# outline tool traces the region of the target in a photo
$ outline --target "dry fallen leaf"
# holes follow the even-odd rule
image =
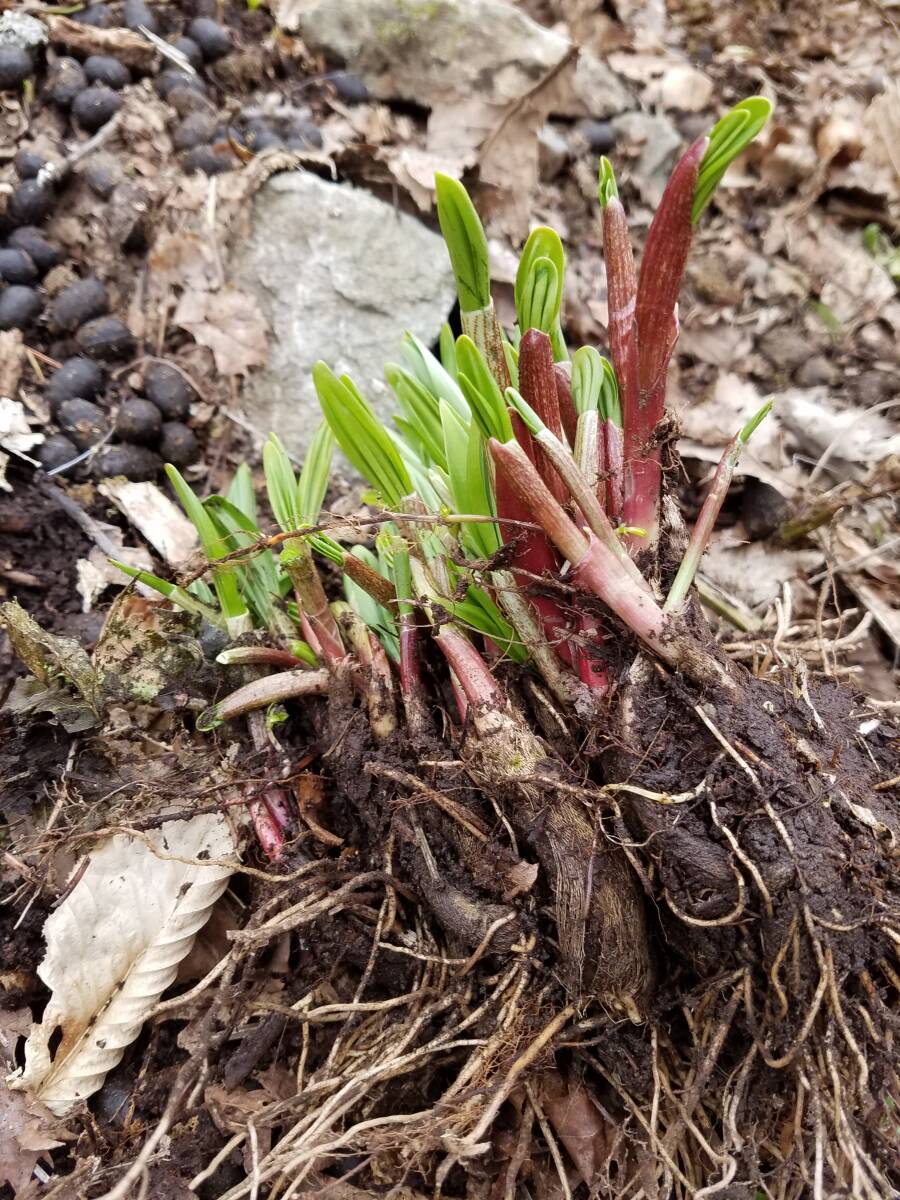
[[[154,484],[147,482],[133,483],[120,478],[106,480],[98,486],[101,494],[112,500],[129,521],[146,539],[170,566],[179,567],[191,556],[198,544],[196,529],[179,508]]]
[[[217,371],[224,375],[244,375],[253,367],[265,365],[268,353],[267,324],[254,298],[249,294],[231,286],[227,286],[218,291],[188,290],[182,295],[173,319],[175,324],[191,333],[197,342],[212,350]]]
[[[14,329],[0,332],[0,397],[7,398],[14,397],[18,389],[24,362],[24,345],[22,331]]]
[[[15,1194],[23,1193],[39,1160],[45,1156],[46,1152],[63,1144],[52,1130],[52,1119],[47,1112],[45,1121],[40,1117],[41,1106],[33,1104],[23,1095],[12,1091],[0,1080],[0,1185],[8,1185]]]
[[[37,974],[53,991],[40,1023],[34,1025],[26,1045],[25,1068],[9,1082],[13,1089],[26,1091],[61,1117],[99,1089],[109,1071],[118,1064],[161,995],[176,977],[179,962],[186,956],[233,872],[220,861],[234,856],[233,838],[224,816],[206,813],[186,821],[173,821],[139,839],[122,834],[114,836],[91,851],[83,874],[71,893],[49,917],[43,929],[47,950]],[[54,1053],[50,1049],[50,1041],[58,1029],[63,1035]]]

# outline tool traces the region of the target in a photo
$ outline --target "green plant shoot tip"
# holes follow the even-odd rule
[[[740,431],[739,438],[741,444],[746,444],[749,440],[755,431],[772,409],[774,401],[770,399],[766,401],[756,414],[750,418]]]
[[[767,122],[772,111],[772,103],[763,97],[755,96],[743,100],[720,119],[710,132],[708,145],[699,169],[692,210],[692,223],[696,224],[729,165],[761,131]]]
[[[546,427],[539,416],[515,388],[510,387],[506,389],[505,395],[508,405],[517,412],[532,435],[537,436]]]
[[[465,314],[488,309],[491,304],[489,259],[487,241],[483,227],[469,195],[461,183],[452,177],[439,173],[434,177],[438,218],[454,272],[461,309]]]
[[[598,186],[598,199],[601,207],[605,208],[611,199],[618,198],[618,189],[613,168],[608,158],[604,156],[600,160]]]

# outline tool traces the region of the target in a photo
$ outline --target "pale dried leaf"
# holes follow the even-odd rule
[[[0,397],[9,398],[13,397],[17,392],[24,364],[24,349],[23,334],[19,329],[0,331]]]
[[[727,593],[738,598],[750,607],[762,611],[774,602],[781,594],[784,583],[799,583],[809,574],[823,565],[825,556],[818,550],[802,550],[780,549],[766,542],[738,543],[726,536],[715,536],[703,559],[702,568],[704,574]]]
[[[112,564],[104,551],[94,546],[87,557],[76,561],[76,589],[82,597],[82,611],[90,612],[102,593],[110,586],[122,587],[127,581],[121,570]],[[149,553],[145,548],[129,547],[122,544],[122,531],[114,527],[106,527],[115,532],[111,535],[120,543],[115,557],[129,565],[152,572],[153,562]],[[139,583],[138,587],[148,594],[156,595]]]
[[[180,567],[192,555],[198,544],[196,529],[179,507],[154,484],[147,482],[130,482],[123,479],[109,479],[100,484],[99,491],[110,499],[171,567]]]
[[[37,973],[53,992],[40,1024],[35,1025],[26,1044],[26,1067],[10,1083],[14,1089],[27,1091],[57,1115],[64,1115],[100,1088],[108,1072],[117,1065],[161,995],[175,979],[179,962],[185,957],[232,874],[230,867],[221,863],[235,853],[228,822],[220,814],[203,814],[186,821],[173,821],[139,839],[120,834],[91,850],[86,870],[69,896],[49,917],[43,930],[48,949]],[[58,1028],[63,1036],[52,1056],[48,1042]]]
[[[246,374],[250,368],[264,365],[268,354],[267,326],[257,302],[251,295],[230,286],[215,292],[189,290],[182,295],[173,319],[174,323],[190,332],[196,341],[212,350],[217,370],[224,375]]]
[[[29,426],[24,407],[20,402],[0,394],[0,446],[11,453],[25,456],[27,452],[44,441],[44,434],[33,432]]]
[[[31,1178],[36,1165],[46,1152],[63,1144],[50,1130],[50,1121],[43,1121],[38,1114],[39,1106],[33,1105],[24,1095],[11,1091],[0,1079],[0,1185],[8,1185],[15,1194],[22,1192]]]

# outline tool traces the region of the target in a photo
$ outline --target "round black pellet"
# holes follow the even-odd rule
[[[189,150],[196,147],[209,144],[212,139],[217,127],[217,121],[213,114],[198,111],[187,115],[175,130],[172,138],[173,144],[177,150]]]
[[[69,108],[75,99],[87,86],[87,77],[80,63],[73,58],[63,57],[57,61],[50,74],[47,86],[47,93],[54,102],[64,108]]]
[[[80,397],[76,397],[62,403],[58,408],[57,419],[62,430],[75,444],[81,451],[97,444],[107,431],[108,425],[104,411],[97,404]]]
[[[13,163],[15,171],[21,180],[34,179],[46,163],[42,156],[28,149],[22,149],[17,152]]]
[[[102,84],[117,91],[131,83],[131,74],[127,66],[111,55],[90,55],[85,61],[84,66],[85,74],[90,82]]]
[[[154,85],[157,92],[162,99],[168,99],[169,93],[177,88],[189,88],[205,95],[208,90],[206,83],[199,75],[191,74],[177,68],[169,68],[161,73],[157,78]]]
[[[0,330],[24,329],[35,321],[43,309],[43,299],[35,289],[24,285],[10,285],[0,292]]]
[[[123,8],[123,19],[127,28],[138,31],[142,26],[152,33],[159,33],[158,21],[153,13],[144,0],[125,0]]]
[[[135,340],[130,330],[117,318],[105,316],[88,322],[79,329],[75,341],[84,354],[101,361],[113,361],[130,356],[134,352]]]
[[[160,453],[164,461],[171,463],[176,466],[185,466],[195,461],[199,452],[199,446],[196,436],[188,426],[178,421],[168,421],[162,425],[162,438],[160,444]]]
[[[187,152],[183,161],[184,170],[188,173],[201,172],[211,176],[225,173],[232,170],[235,164],[233,159],[225,154],[218,154],[210,146],[199,146]]]
[[[166,363],[154,363],[147,369],[144,379],[144,390],[147,397],[168,420],[182,420],[188,416],[194,392],[178,370]]]
[[[172,43],[173,47],[181,52],[185,57],[191,66],[196,70],[202,67],[204,60],[202,52],[198,44],[192,38],[185,36],[181,36]]]
[[[36,265],[29,255],[23,250],[15,248],[0,249],[0,279],[9,284],[32,284],[38,277],[38,271]]]
[[[22,226],[11,234],[7,241],[8,246],[23,250],[27,253],[35,264],[40,275],[44,275],[62,260],[61,251],[48,242],[35,227],[27,226]]]
[[[82,24],[97,28],[110,28],[113,23],[111,13],[104,3],[96,3],[80,11],[72,14],[72,19]]]
[[[356,104],[368,102],[370,96],[368,88],[358,76],[346,71],[336,71],[326,76],[334,88],[338,98],[348,104]]]
[[[162,461],[157,454],[145,447],[125,443],[118,445],[105,447],[97,454],[91,471],[96,478],[106,478],[120,475],[132,481],[144,481],[153,480],[162,469]]]
[[[50,471],[60,467],[76,458],[79,453],[78,448],[72,440],[64,434],[59,433],[48,436],[44,441],[34,452],[36,457],[46,471]]]
[[[221,58],[228,54],[232,49],[232,43],[227,29],[210,18],[199,17],[190,22],[187,32],[189,37],[198,45],[205,60],[211,62]]]
[[[320,149],[323,145],[323,138],[321,132],[313,122],[306,120],[297,120],[290,125],[287,131],[286,144],[289,148],[303,151]]]
[[[15,188],[9,198],[7,210],[9,216],[16,226],[37,224],[45,219],[53,209],[54,195],[50,187],[40,184],[35,178],[21,181]]]
[[[79,356],[66,359],[61,366],[51,377],[45,391],[45,397],[53,408],[70,399],[77,397],[93,400],[103,387],[104,377],[101,367],[89,358]]]
[[[89,87],[80,93],[72,103],[71,111],[81,126],[88,132],[97,132],[121,109],[122,101],[121,95],[104,85],[98,84]]]
[[[152,444],[159,440],[162,428],[162,413],[151,401],[137,397],[131,397],[122,402],[117,415],[115,427],[116,434],[124,441],[142,444]]]
[[[33,59],[25,48],[15,45],[0,45],[0,91],[11,90],[18,90],[34,71]]]
[[[53,302],[51,315],[54,325],[60,329],[71,333],[86,322],[109,312],[109,296],[106,288],[102,282],[94,278],[89,278],[77,281],[62,290]]]

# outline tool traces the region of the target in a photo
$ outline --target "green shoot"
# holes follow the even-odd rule
[[[435,185],[438,219],[447,247],[457,287],[461,310],[466,314],[488,309],[491,304],[489,259],[487,241],[480,219],[466,190],[458,180],[438,172],[435,177]]]
[[[320,514],[329,482],[335,442],[335,438],[327,423],[323,422],[318,427],[311,442],[302,466],[297,486],[298,510],[301,526],[305,527],[316,523]]]
[[[149,572],[114,559],[109,559],[110,563],[130,578],[151,588],[187,612],[200,617],[219,629],[224,627],[224,622],[218,610],[193,596],[186,590]]]
[[[603,358],[594,347],[586,346],[576,351],[572,358],[572,366],[571,387],[573,403],[578,414],[594,411],[599,411],[604,372],[603,367]]]
[[[413,489],[409,473],[392,439],[371,408],[348,378],[338,379],[325,363],[319,361],[313,369],[313,378],[323,412],[337,442],[348,459],[377,490],[387,505],[396,508]]]
[[[560,315],[565,267],[565,253],[558,233],[547,227],[537,227],[530,235],[523,249],[515,284],[515,300],[519,332],[524,333],[530,328],[539,328],[552,338],[555,359],[560,362],[568,357],[560,326]],[[540,260],[548,260],[550,267]]]
[[[166,464],[165,470],[171,484],[188,517],[196,528],[204,554],[213,561],[223,558],[231,549],[209,513],[176,468],[170,464]],[[231,633],[244,632],[249,625],[249,612],[240,593],[237,576],[234,566],[212,567],[213,580],[220,606]]]
[[[729,165],[761,131],[767,122],[772,110],[772,103],[763,97],[755,96],[743,100],[717,122],[709,134],[709,143],[701,163],[697,180],[691,217],[692,223],[696,224]]]
[[[494,437],[505,442],[513,437],[511,424],[502,393],[484,358],[472,340],[463,334],[457,341],[456,348],[460,385],[476,420],[485,437]]]
[[[444,400],[451,405],[464,420],[469,420],[468,407],[455,378],[455,342],[449,326],[445,325],[453,351],[454,372],[448,371],[423,343],[411,333],[404,334],[401,340],[403,354],[409,368],[421,384],[438,400]],[[444,349],[443,345],[440,351],[443,357]]]
[[[608,158],[602,156],[600,160],[598,187],[598,199],[602,208],[606,207],[613,198],[618,198],[618,189],[613,168]]]

